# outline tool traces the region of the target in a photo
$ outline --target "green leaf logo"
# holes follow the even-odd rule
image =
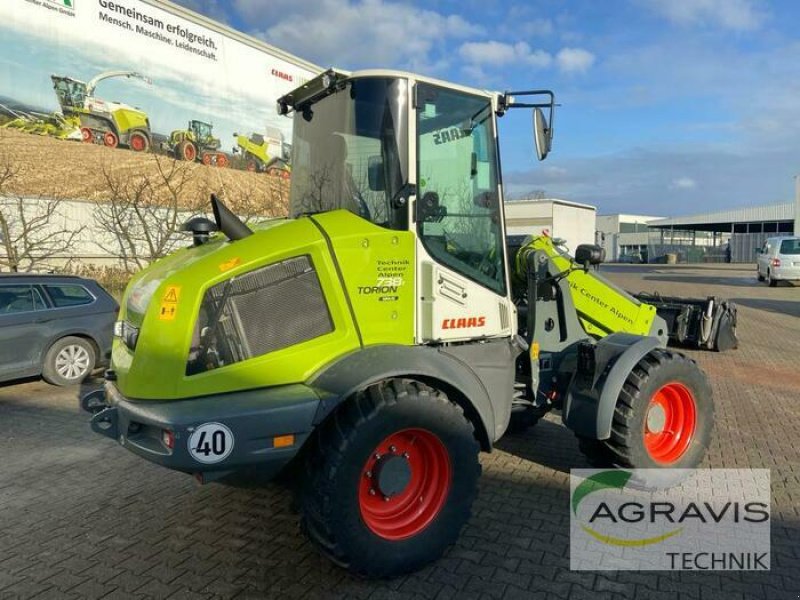
[[[617,489],[622,490],[631,478],[632,473],[624,470],[608,470],[593,475],[581,482],[573,492],[571,503],[573,513],[577,518],[577,509],[582,500],[591,494],[604,489]],[[681,533],[683,528],[676,529],[659,536],[637,539],[626,539],[603,534],[585,525],[581,524],[583,530],[597,540],[608,545],[632,547],[652,545],[663,541]]]

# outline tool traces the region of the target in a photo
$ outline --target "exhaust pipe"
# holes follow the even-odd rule
[[[215,221],[218,229],[232,241],[242,239],[253,234],[253,231],[234,214],[223,202],[219,200],[215,194],[211,194],[211,203]]]

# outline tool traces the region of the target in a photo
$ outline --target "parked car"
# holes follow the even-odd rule
[[[800,281],[800,237],[794,236],[779,236],[766,239],[764,244],[759,250],[757,256],[757,277],[759,281],[767,281],[771,287],[775,287],[779,281]]]
[[[64,386],[81,382],[97,367],[107,364],[110,353],[114,323],[119,309],[117,302],[95,281],[73,276],[26,274],[0,274],[0,381],[40,375],[51,384]]]

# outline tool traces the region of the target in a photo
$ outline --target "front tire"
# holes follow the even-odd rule
[[[579,447],[593,467],[600,468],[616,467],[635,468],[696,468],[701,462],[709,445],[714,419],[714,408],[711,389],[705,376],[695,362],[678,353],[662,350],[654,350],[646,355],[629,374],[617,400],[612,423],[611,437],[606,440],[579,439]]]
[[[90,375],[95,368],[96,354],[93,344],[84,338],[69,336],[55,342],[46,353],[42,370],[43,378],[49,383],[59,386],[66,386],[80,383]]]
[[[301,493],[300,503],[303,529],[323,553],[336,563],[359,575],[384,577],[414,571],[435,560],[455,541],[470,515],[481,469],[478,459],[479,448],[471,424],[460,409],[442,394],[420,383],[408,380],[392,380],[369,387],[341,406],[321,428],[307,458],[307,479]]]

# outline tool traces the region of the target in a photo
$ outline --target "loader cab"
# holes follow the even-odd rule
[[[294,113],[290,215],[295,218],[344,208],[382,228],[413,232],[416,240],[417,341],[453,341],[512,335],[517,331],[507,269],[502,185],[498,157],[496,118],[501,113],[501,95],[399,72],[370,70],[351,74],[329,70],[278,100],[279,114]]]

